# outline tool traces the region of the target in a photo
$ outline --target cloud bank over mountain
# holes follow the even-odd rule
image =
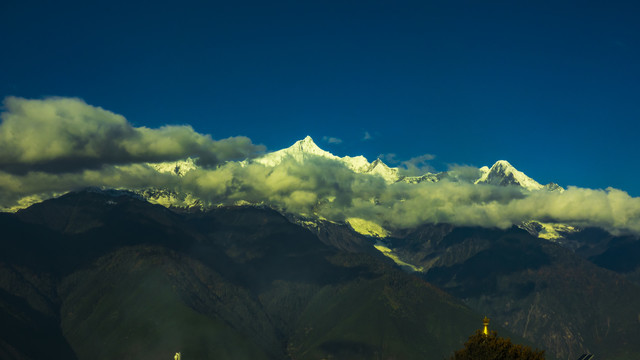
[[[187,155],[198,158],[199,163],[204,166],[216,166],[228,160],[243,159],[256,154],[265,148],[252,144],[247,137],[238,137],[215,141],[210,136],[197,133],[189,126],[164,126],[158,129],[131,126],[124,117],[100,108],[88,105],[81,100],[73,98],[50,98],[42,100],[30,100],[8,96],[3,103],[7,111],[2,114],[2,123],[0,127],[0,165],[4,171],[18,174],[38,170],[53,173],[61,173],[100,168],[105,165],[111,165],[178,160]]]
[[[367,219],[390,229],[411,227],[424,223],[446,223],[504,228],[530,220],[557,222],[580,226],[598,226],[613,232],[640,232],[640,198],[633,198],[623,191],[611,188],[598,190],[570,187],[564,191],[528,191],[516,186],[503,186],[472,183],[479,173],[477,168],[454,165],[440,182],[390,183],[380,176],[358,173],[333,157],[309,156],[305,158],[283,157],[276,167],[255,161],[236,161],[260,155],[265,149],[244,136],[215,141],[208,135],[197,134],[190,126],[167,126],[157,129],[134,127],[123,117],[77,99],[61,98],[34,100],[7,97],[0,127],[0,209],[14,210],[49,197],[88,186],[128,189],[138,191],[149,189],[166,189],[179,198],[185,194],[207,206],[242,203],[263,204],[293,213],[337,221],[353,218]],[[172,171],[160,171],[153,163],[178,161],[188,158],[195,159],[197,166],[179,175]]]

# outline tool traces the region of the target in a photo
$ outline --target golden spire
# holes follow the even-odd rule
[[[490,320],[490,319],[485,316],[483,320],[484,330],[483,328],[483,333],[486,337],[489,333],[488,331],[488,327]]]

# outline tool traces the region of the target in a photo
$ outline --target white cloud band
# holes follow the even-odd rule
[[[0,207],[7,209],[17,207],[75,189],[90,186],[133,189],[160,188],[197,197],[206,204],[231,204],[241,201],[268,204],[283,210],[337,220],[356,218],[370,220],[389,228],[404,228],[426,223],[438,223],[505,228],[528,220],[558,222],[581,226],[598,226],[613,232],[628,231],[640,234],[640,199],[616,189],[596,190],[571,187],[564,192],[538,191],[528,192],[515,187],[476,185],[468,181],[478,174],[478,170],[470,167],[457,167],[451,170],[461,174],[457,181],[412,184],[402,183],[387,184],[381,177],[356,173],[334,159],[312,157],[302,162],[289,158],[274,168],[253,162],[243,163],[225,161],[253,156],[263,150],[244,137],[215,141],[208,135],[197,134],[190,126],[168,126],[157,129],[133,127],[121,116],[74,99],[28,100],[8,97],[0,128]],[[201,166],[180,177],[169,173],[160,173],[145,162],[170,161],[198,156],[200,164],[217,166]],[[430,156],[419,158],[423,166]]]

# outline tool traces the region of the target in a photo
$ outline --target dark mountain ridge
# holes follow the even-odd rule
[[[620,274],[604,269],[555,243],[533,237],[525,231],[516,227],[506,230],[460,227],[445,225],[427,225],[404,233],[401,238],[391,239],[394,248],[401,257],[410,259],[427,270],[422,277],[459,298],[476,311],[491,314],[500,320],[502,325],[517,334],[540,345],[560,358],[572,359],[586,351],[598,354],[608,354],[613,358],[632,358],[640,352],[640,347],[634,339],[640,331],[640,288]]]
[[[324,242],[316,234],[291,222],[275,211],[251,207],[223,208],[197,214],[180,214],[127,195],[119,196],[92,191],[73,193],[35,205],[15,214],[0,214],[0,222],[6,234],[0,245],[0,276],[3,326],[2,356],[8,359],[70,358],[89,359],[135,358],[144,359],[170,358],[178,350],[186,358],[265,359],[365,359],[378,358],[411,359],[448,356],[478,327],[480,316],[453,297],[424,281],[401,271],[388,259],[373,251],[355,252],[365,241],[358,234],[350,233],[356,246],[350,247],[348,236],[339,229],[327,230]],[[327,244],[331,237],[354,251],[347,251]],[[10,336],[11,328],[20,329],[19,336]],[[35,352],[34,344],[45,351]]]

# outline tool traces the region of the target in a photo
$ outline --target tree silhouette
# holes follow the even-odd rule
[[[510,339],[498,337],[496,331],[491,331],[488,335],[483,334],[482,330],[477,330],[475,334],[469,337],[463,349],[456,351],[450,360],[544,360],[544,350],[532,350],[531,347],[512,343]]]

